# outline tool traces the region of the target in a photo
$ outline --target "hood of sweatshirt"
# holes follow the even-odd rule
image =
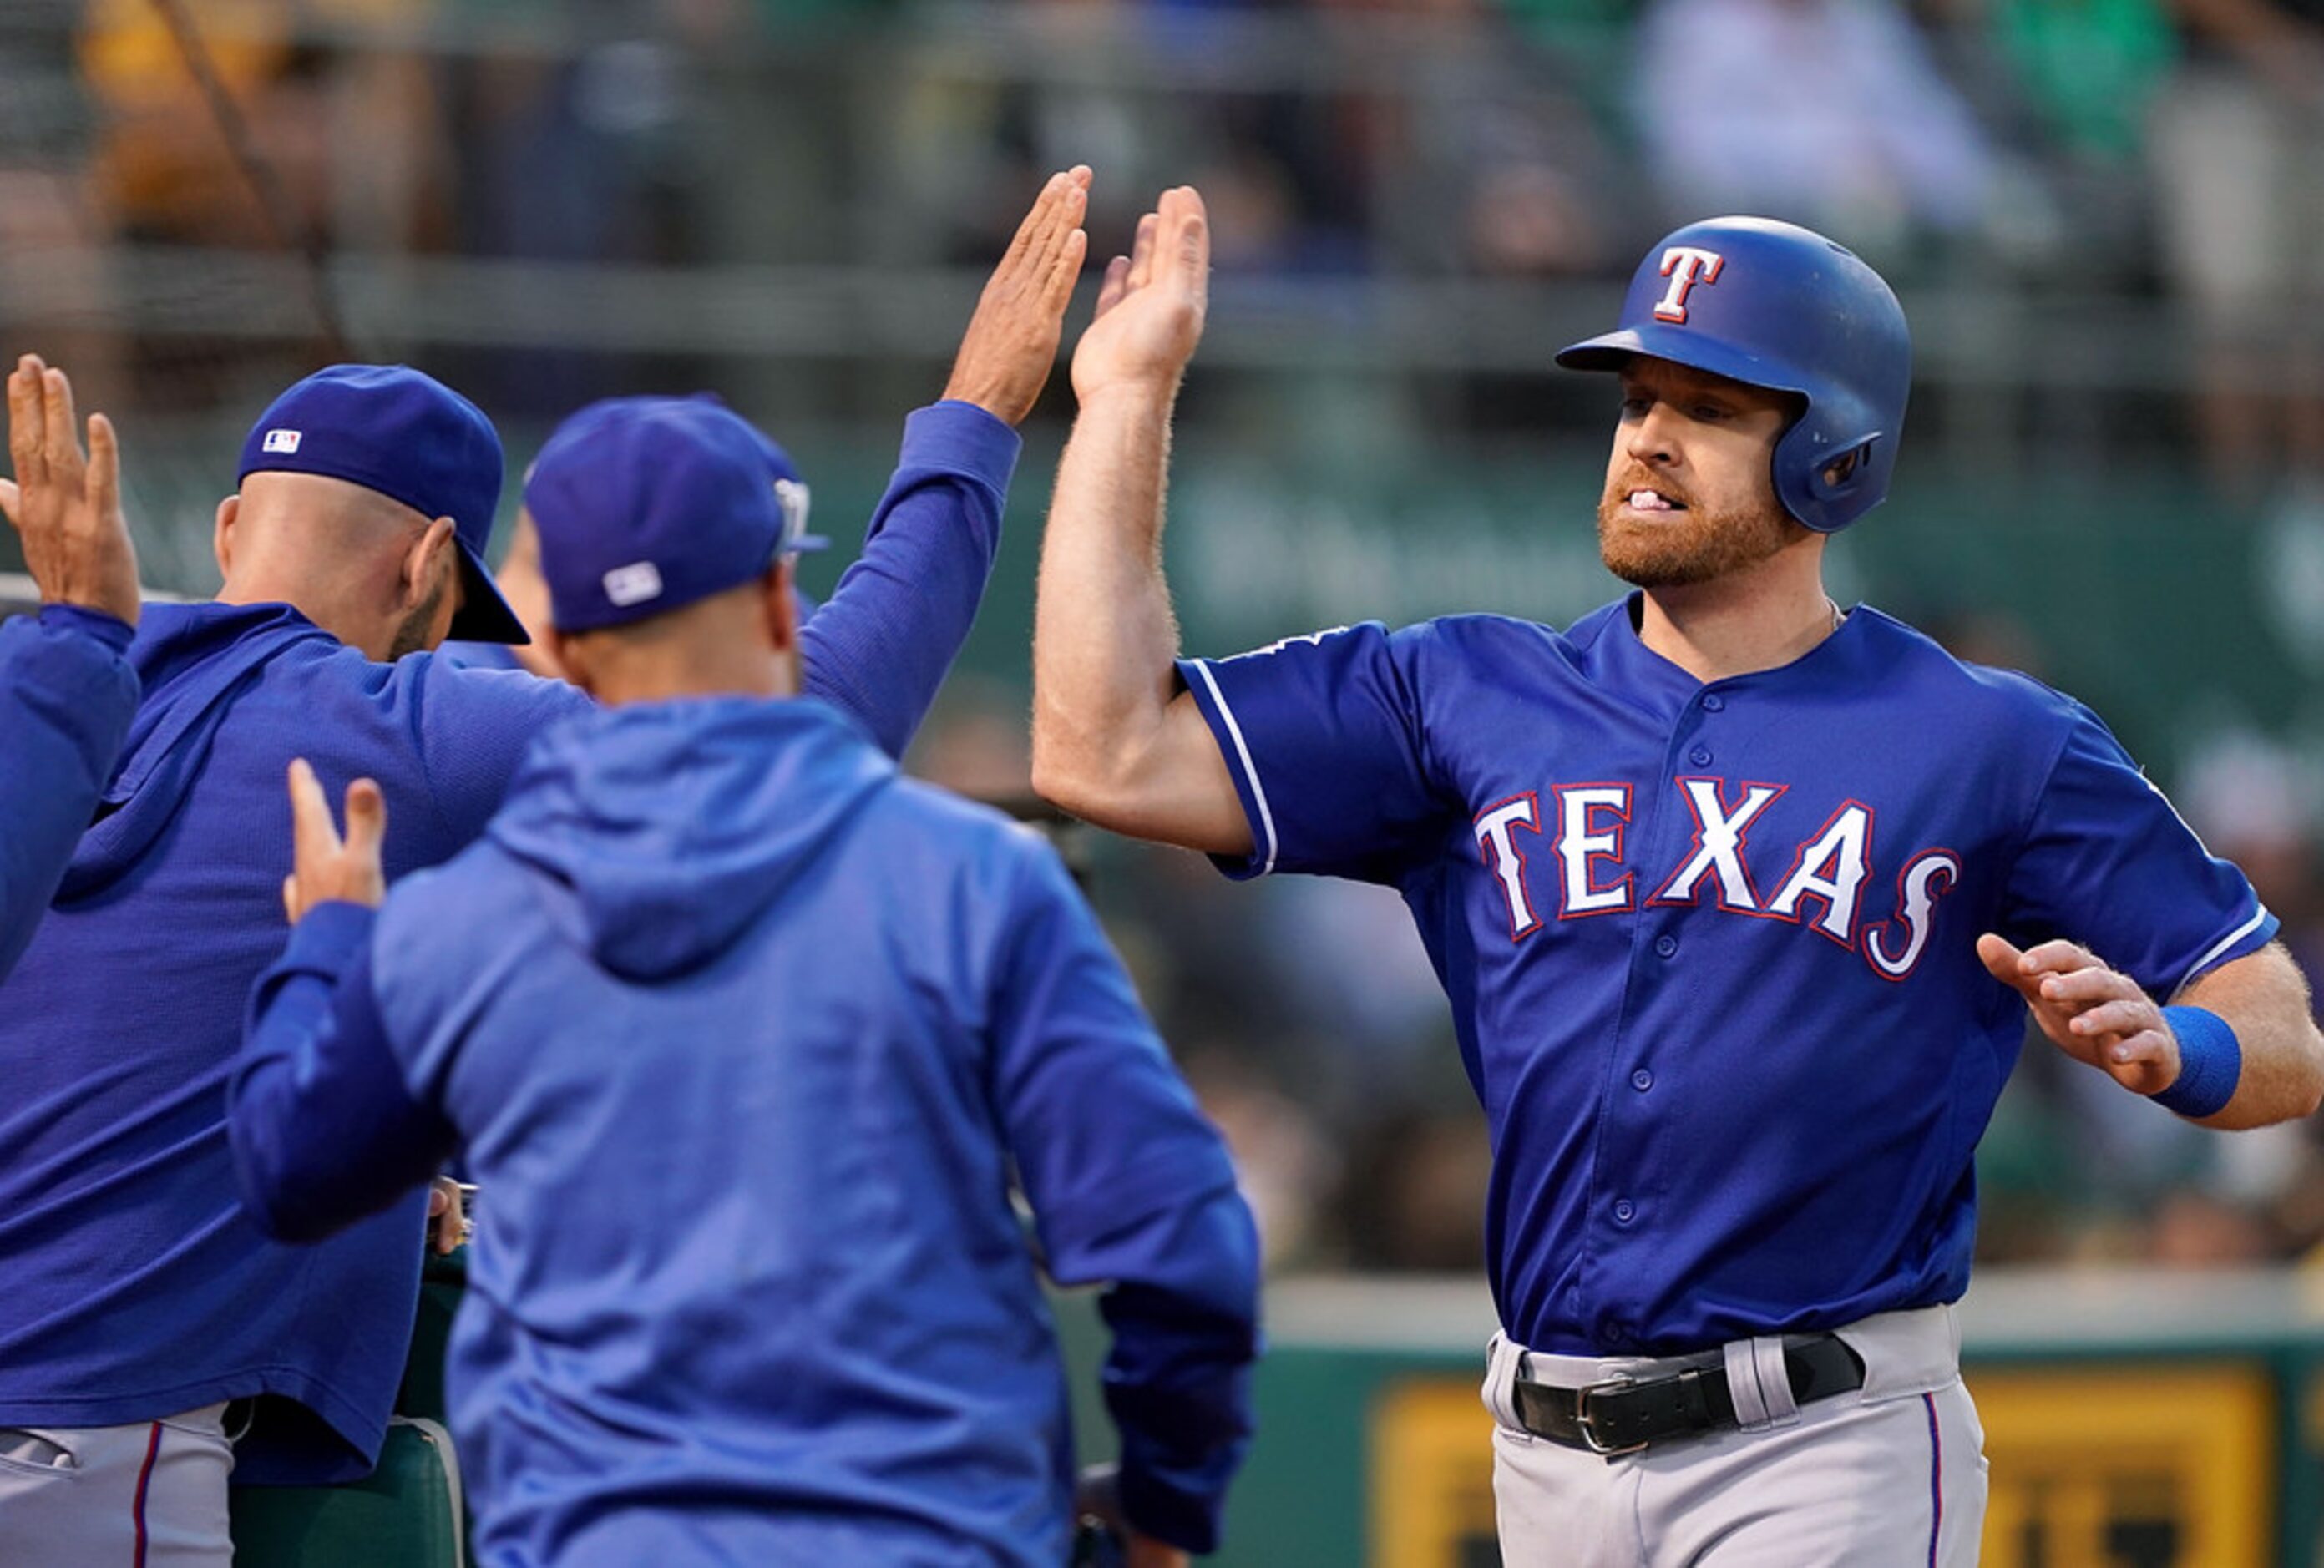
[[[633,980],[665,980],[700,967],[720,956],[833,847],[861,805],[895,779],[894,766],[853,723],[819,701],[724,697],[628,706],[579,716],[545,731],[528,756],[487,835],[507,853],[570,893],[552,909],[565,934],[611,972]]]
[[[143,694],[111,782],[99,799],[93,825],[83,835],[59,892],[60,901],[88,897],[110,887],[140,862],[175,817],[208,757],[215,733],[236,697],[271,660],[318,641],[327,650],[340,648],[336,640],[288,604],[146,604],[129,656]]]

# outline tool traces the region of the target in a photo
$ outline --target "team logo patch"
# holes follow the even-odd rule
[[[641,561],[614,568],[606,572],[601,580],[608,598],[615,607],[627,607],[658,598],[664,592],[664,585],[657,566],[652,561]]]
[[[290,429],[272,429],[265,432],[262,441],[262,451],[270,454],[295,454],[300,450],[303,431]]]
[[[1656,320],[1681,325],[1688,320],[1687,297],[1696,284],[1715,284],[1724,266],[1723,255],[1692,246],[1674,246],[1665,250],[1658,270],[1670,282],[1653,313]]]

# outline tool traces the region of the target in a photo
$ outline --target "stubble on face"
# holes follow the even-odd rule
[[[1675,492],[1672,483],[1640,469],[1609,481],[1600,503],[1598,525],[1601,558],[1610,573],[1635,586],[1649,589],[1693,586],[1744,570],[1773,557],[1799,536],[1800,527],[1784,512],[1771,493],[1740,507],[1710,505]],[[1640,516],[1628,511],[1627,498],[1640,489],[1653,490],[1683,505],[1685,510]]]
[[[434,590],[407,614],[398,626],[391,643],[387,662],[393,662],[413,652],[425,650],[436,646],[435,626],[449,587],[448,582],[439,580]]]

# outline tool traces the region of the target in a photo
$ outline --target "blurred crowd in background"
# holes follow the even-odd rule
[[[475,396],[525,455],[528,436],[594,395],[714,385],[801,454],[875,448],[934,387],[963,307],[1044,172],[1084,161],[1099,171],[1089,226],[1100,262],[1161,186],[1193,181],[1211,203],[1220,274],[1213,327],[1186,406],[1182,449],[1283,475],[1411,464],[1450,490],[1511,454],[1567,454],[1574,482],[1521,501],[1583,550],[1611,406],[1548,367],[1549,350],[1599,326],[1636,255],[1677,221],[1737,209],[1796,219],[1847,240],[1897,283],[1915,318],[1923,372],[1900,493],[1960,481],[2115,484],[2160,474],[2193,501],[2155,537],[2193,559],[2233,547],[2265,578],[2218,595],[2205,691],[2268,687],[2271,703],[2139,708],[2140,670],[2089,691],[2088,664],[2164,659],[2130,613],[2070,636],[2034,611],[1871,563],[1858,573],[1867,595],[1946,632],[1962,655],[2055,676],[2107,711],[2216,851],[2245,865],[2311,975],[2324,976],[2319,826],[2324,590],[2324,0],[1039,0],[933,6],[900,0],[7,0],[0,5],[0,315],[13,348],[46,354],[124,426],[139,541],[160,587],[207,592],[208,519],[244,425],[275,390],[327,358],[411,359]],[[1084,835],[1067,844],[1181,1061],[1238,1151],[1275,1267],[1476,1270],[1487,1150],[1439,989],[1392,893],[1292,879],[1233,889],[1196,858]],[[2002,1105],[1982,1161],[1985,1252],[1995,1259],[2149,1259],[2195,1265],[2324,1256],[2324,1137],[2308,1126],[2207,1139],[2034,1042]],[[919,770],[988,798],[1025,795],[1022,583],[971,657],[914,759]],[[1385,502],[1334,551],[1296,561],[1324,620],[1478,606],[1450,576],[1419,606],[1337,594],[1329,574],[1405,521]],[[2115,591],[2104,515],[2016,572],[2079,596]],[[1059,384],[1036,418],[1010,527],[1030,535],[1071,401]],[[1491,604],[1562,620],[1614,587],[1537,582],[1519,559]]]

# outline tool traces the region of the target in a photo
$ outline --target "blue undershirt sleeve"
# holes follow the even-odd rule
[[[899,465],[871,521],[862,555],[844,571],[829,599],[808,620],[801,633],[805,694],[829,702],[862,723],[892,758],[903,754],[969,632],[996,558],[1006,493],[1021,442],[1013,429],[975,404],[946,400],[908,416]]]
[[[115,766],[139,700],[139,682],[124,654],[134,633],[126,623],[100,613],[66,605],[48,605],[36,616],[18,616],[0,624],[0,978],[5,978],[28,944],[56,890]]]
[[[1242,1462],[1253,1427],[1249,1380],[1259,1344],[1257,1231],[1219,1134],[1202,1115],[1139,1006],[1127,975],[1052,853],[1027,855],[993,1005],[996,1102],[1054,1280],[1064,1286],[1109,1282],[1100,1304],[1113,1341],[1102,1373],[1104,1398],[1120,1435],[1120,1494],[1126,1517],[1138,1531],[1193,1552],[1214,1549],[1227,1487]]]
[[[281,1241],[315,1241],[384,1209],[438,1172],[457,1141],[440,1112],[412,1099],[384,1031],[372,981],[370,948],[377,911],[346,902],[317,905],[294,928],[285,954],[258,980],[250,1002],[244,1043],[228,1084],[229,1133],[244,1208],[262,1231]]]

